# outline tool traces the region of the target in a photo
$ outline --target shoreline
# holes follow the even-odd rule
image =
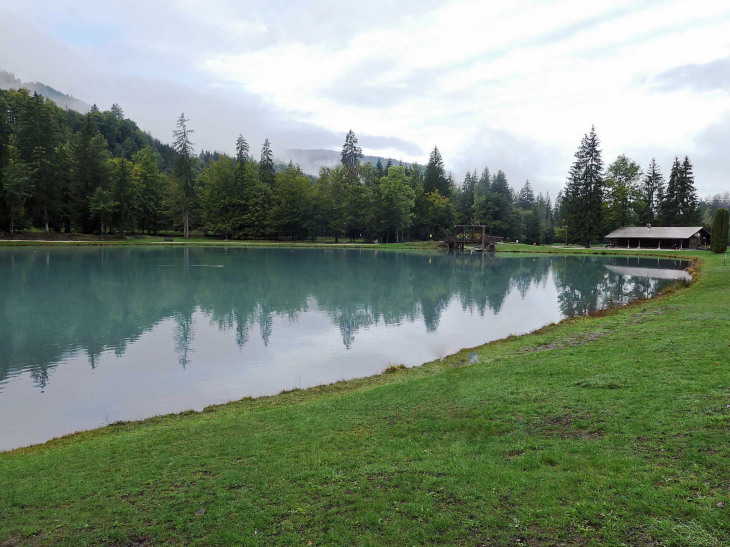
[[[270,395],[248,396],[207,406],[201,410],[188,409],[183,411],[160,414],[134,420],[124,420],[86,430],[81,430],[58,436],[42,442],[5,450],[0,449],[0,456],[17,451],[29,450],[45,446],[56,442],[122,425],[137,424],[173,417],[192,415],[209,411],[218,407],[238,404],[251,400],[255,401],[272,399],[295,392],[323,391],[342,385],[360,383],[368,385],[381,376],[402,370],[412,370],[445,363],[454,359],[460,360],[458,366],[472,365],[477,363],[468,363],[468,354],[502,342],[517,340],[535,335],[550,327],[557,327],[569,322],[589,319],[651,302],[688,287],[695,282],[702,268],[703,259],[692,256],[679,256],[675,254],[653,256],[659,258],[674,258],[690,262],[690,266],[684,270],[691,275],[691,280],[687,281],[678,280],[651,298],[640,298],[619,306],[611,306],[583,315],[568,317],[556,323],[551,323],[522,334],[513,334],[471,347],[466,347],[444,357],[402,369],[389,370],[392,366],[388,367],[378,374],[341,380],[329,383],[316,385],[305,388],[294,388]],[[607,253],[600,248],[583,249],[584,253],[573,253],[574,249],[559,247],[550,248],[542,246],[540,251],[531,246],[515,244],[506,244],[512,247],[524,247],[527,249],[501,249],[497,252],[516,254],[557,255],[588,254],[602,256],[637,256],[641,253],[623,252],[619,250]],[[242,245],[250,247],[277,248],[277,245]],[[425,250],[421,248],[390,248],[385,250]],[[305,248],[318,248],[329,246],[318,247],[310,246]],[[383,250],[371,247],[370,250]],[[461,362],[466,358],[467,363]]]

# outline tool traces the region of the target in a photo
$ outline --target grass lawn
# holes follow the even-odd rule
[[[355,248],[400,249],[423,249],[436,250],[438,241],[422,241],[398,243],[367,243],[360,239],[350,242],[348,238],[340,239],[337,244],[331,239],[327,239],[320,237],[313,240],[292,240],[283,238],[278,240],[240,240],[232,239],[228,241],[200,235],[194,235],[186,240],[181,236],[177,235],[168,236],[164,235],[153,236],[147,235],[138,235],[125,238],[108,236],[103,240],[97,235],[46,234],[37,231],[24,233],[10,238],[0,239],[0,247],[15,246],[65,246],[72,245],[76,246],[95,245],[167,245],[212,246],[280,247],[332,247]],[[170,237],[173,241],[164,241]]]
[[[439,362],[369,378],[209,408],[205,411],[112,426],[55,440],[43,445],[0,454],[0,545],[108,545],[117,546],[190,545],[275,545],[656,546],[721,546],[730,544],[730,266],[723,266],[722,256],[684,252],[704,261],[693,284],[651,300],[591,317],[568,320],[531,334],[477,347],[479,363],[467,365],[469,349]],[[504,245],[504,250],[562,252],[557,249]]]

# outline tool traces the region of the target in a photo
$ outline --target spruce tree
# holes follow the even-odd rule
[[[189,120],[184,118],[184,113],[181,113],[176,124],[177,129],[173,131],[174,140],[173,147],[177,155],[173,171],[177,185],[182,211],[184,239],[189,238],[190,211],[194,197],[194,154],[193,145],[188,136],[195,131],[187,129],[186,125]]]
[[[676,156],[670,172],[669,180],[664,193],[662,197],[660,207],[662,224],[666,226],[681,226],[681,180],[680,182],[682,167],[677,156]]]
[[[588,248],[591,242],[600,236],[604,195],[604,172],[599,139],[593,126],[590,133],[584,136],[578,150],[575,155],[576,159],[571,167],[566,185],[563,199],[566,210],[569,233],[574,240],[581,241]]]
[[[641,194],[641,204],[639,214],[639,221],[642,225],[647,224],[655,224],[658,219],[659,215],[660,198],[664,195],[665,189],[665,184],[663,176],[654,158],[653,157],[643,179],[640,190]]]
[[[249,158],[249,145],[241,133],[236,140],[236,159],[237,163],[241,164],[246,162]]]
[[[443,159],[437,147],[434,148],[430,155],[428,165],[427,163],[424,179],[424,190],[426,194],[431,193],[438,190],[441,195],[446,197],[450,197],[452,190],[452,186],[446,174]]]
[[[529,180],[527,180],[519,193],[517,201],[517,206],[523,209],[528,210],[532,208],[535,203],[535,198],[534,193],[530,184]]]
[[[275,174],[275,168],[273,154],[269,139],[266,138],[262,147],[259,165],[259,180],[271,190],[274,186]]]
[[[681,167],[679,181],[679,196],[680,218],[680,224],[685,226],[696,225],[699,221],[699,211],[698,207],[699,203],[693,172],[693,167],[688,157],[686,155]]]
[[[346,137],[341,153],[341,162],[344,167],[352,170],[356,169],[359,164],[360,159],[363,155],[362,150],[358,145],[358,140],[355,134],[352,130],[349,130]]]
[[[378,158],[378,160],[376,164],[376,175],[377,179],[379,179],[386,175],[385,174],[383,167],[382,162],[380,158]]]

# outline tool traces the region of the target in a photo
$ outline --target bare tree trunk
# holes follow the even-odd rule
[[[184,238],[187,239],[189,238],[189,211],[187,207],[186,207],[184,211]]]
[[[104,239],[105,232],[105,228],[103,219],[101,219],[101,239]]]
[[[50,233],[49,228],[49,221],[47,209],[44,209],[44,220],[45,230],[45,234],[49,234]]]

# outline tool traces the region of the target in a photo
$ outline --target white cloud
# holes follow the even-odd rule
[[[413,161],[416,149],[428,150],[436,143],[459,178],[469,166],[512,169],[507,173],[514,185],[529,177],[539,189],[557,192],[581,136],[595,123],[609,161],[619,153],[634,150],[644,165],[650,157],[695,152],[699,159],[696,170],[701,193],[722,190],[723,160],[700,153],[706,129],[730,111],[727,93],[687,84],[686,78],[674,88],[665,77],[660,88],[652,79],[679,66],[707,64],[730,56],[730,3],[709,0],[529,1],[508,2],[414,0],[361,2],[325,0],[304,5],[230,1],[133,3],[114,0],[92,11],[82,11],[75,0],[60,0],[52,6],[8,0],[6,9],[62,43],[66,42],[107,70],[106,78],[120,71],[129,76],[145,77],[151,88],[176,89],[174,110],[197,110],[206,117],[197,121],[204,148],[229,147],[227,133],[250,132],[258,137],[272,126],[282,135],[290,122],[292,139],[283,138],[289,147],[332,146],[333,136],[352,128],[359,134],[401,138],[404,146],[367,149]],[[108,28],[108,42],[82,48],[71,38],[87,29]],[[123,103],[132,93],[117,84],[115,101]],[[71,91],[88,101],[97,100],[80,92],[78,84]],[[195,102],[219,101],[220,109]],[[140,114],[153,117],[148,108],[139,108]],[[228,108],[241,115],[225,115]],[[388,142],[375,137],[370,143]]]

